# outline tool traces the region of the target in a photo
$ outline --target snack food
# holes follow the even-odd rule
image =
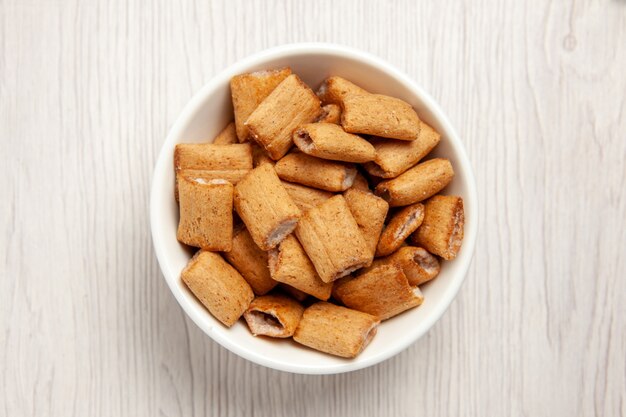
[[[183,178],[186,178],[192,180],[201,180],[207,182],[215,180],[224,180],[234,185],[235,185],[251,170],[247,169],[219,170],[209,170],[185,169],[179,172],[177,176],[177,183]]]
[[[281,181],[282,185],[298,207],[302,212],[306,212],[311,208],[316,207],[324,202],[333,196],[333,193],[325,191],[299,184],[286,181]]]
[[[460,248],[464,234],[464,217],[463,198],[455,196],[435,196],[425,203],[424,219],[421,227],[416,231],[412,237],[414,243],[423,247],[430,252],[440,256],[444,259],[449,260],[455,258]]]
[[[357,173],[355,177],[352,185],[350,188],[359,190],[371,193],[371,190],[370,190],[368,181],[361,173],[357,171]]]
[[[180,144],[176,145],[174,155],[174,165],[177,173],[183,170],[248,170],[252,168],[252,154],[250,144],[239,144],[221,145],[210,143],[203,143],[199,144]]]
[[[400,267],[405,274],[410,285],[415,286],[421,285],[435,278],[440,273],[440,263],[436,257],[423,248],[411,246],[403,246],[392,254],[386,257],[376,259],[372,265],[376,265],[392,263]]]
[[[440,135],[433,129],[421,120],[418,138],[413,141],[399,141],[387,140],[380,138],[371,138],[370,141],[375,149],[376,155],[374,160],[363,165],[367,172],[372,175],[387,179],[396,177],[419,162],[423,158],[440,142]]]
[[[322,112],[319,100],[313,91],[294,74],[292,74],[283,80],[259,105],[249,116],[244,124],[252,138],[266,150],[272,159],[277,160],[283,157],[293,144],[291,134],[300,125],[314,121]]]
[[[390,206],[394,207],[407,205],[422,201],[436,194],[448,185],[454,176],[454,172],[451,164],[449,160],[441,158],[435,158],[417,165],[395,178],[381,182],[376,186],[375,193],[389,202]]]
[[[344,191],[352,186],[357,172],[354,165],[341,162],[332,161],[311,156],[299,152],[295,152],[287,155],[276,163],[275,167],[277,175],[283,180],[300,184],[333,192],[339,192]]]
[[[234,267],[235,267],[249,284],[256,295],[264,295],[274,288],[279,283],[272,279],[268,266],[268,255],[255,244],[248,230],[242,225],[234,230],[231,250],[223,254],[224,258]]]
[[[368,345],[376,333],[376,329],[380,321],[376,317],[366,313],[324,302],[318,302],[305,310],[294,334],[294,341],[320,351],[347,358],[354,358]]]
[[[199,249],[181,273],[181,280],[215,318],[230,328],[242,315],[252,335],[293,339],[298,343],[339,357],[354,358],[370,343],[381,320],[389,320],[406,310],[420,306],[425,299],[419,286],[438,277],[442,261],[457,257],[464,234],[463,198],[438,194],[455,178],[451,162],[445,158],[424,159],[444,137],[419,117],[410,104],[395,97],[372,93],[342,77],[328,76],[316,93],[288,68],[236,75],[231,81],[234,118],[215,138],[213,143],[177,144],[173,155],[176,180],[174,191],[180,214],[177,236],[180,242]]]
[[[270,251],[268,257],[269,270],[272,278],[276,281],[287,284],[296,289],[312,296],[320,300],[326,301],[330,297],[332,289],[332,283],[326,283],[322,281],[314,266],[299,242],[293,234],[288,236],[275,248]]]
[[[236,132],[235,123],[231,122],[217,135],[213,141],[213,144],[218,145],[223,145],[234,144],[238,143],[238,138]]]
[[[389,207],[388,203],[381,198],[376,196],[370,192],[363,191],[355,188],[351,188],[344,192],[344,197],[353,216],[361,232],[366,243],[368,253],[373,260],[388,211]]]
[[[255,243],[263,250],[269,250],[276,246],[282,239],[293,231],[296,226],[301,213],[282,185],[271,164],[263,164],[253,170],[235,186],[234,205],[238,214],[246,225]]]
[[[324,80],[318,89],[317,94],[324,105],[330,104],[343,105],[343,99],[349,95],[358,95],[369,94],[366,90],[343,78],[338,76],[331,76]]]
[[[178,200],[178,183],[181,177],[186,177],[192,179],[201,179],[205,181],[222,179],[235,184],[252,168],[252,152],[249,144],[225,144],[203,143],[201,144],[178,144],[175,149],[174,160],[176,180],[175,196]],[[228,134],[223,131],[216,139]]]
[[[201,179],[192,179],[184,177],[179,180],[179,195],[180,219],[177,234],[178,240],[188,245],[198,247],[206,250],[221,251],[229,251],[232,246],[233,216],[232,217],[233,184],[223,180],[217,180],[205,181]]]
[[[371,161],[375,158],[376,152],[375,148],[366,140],[357,135],[350,134],[344,131],[342,127],[336,124],[330,123],[321,123],[317,123],[305,124],[294,131],[293,138],[295,145],[303,152],[309,155],[320,158],[330,160],[361,163]]]
[[[299,290],[287,284],[281,283],[278,286],[282,291],[301,303],[306,300],[309,296],[306,293]]]
[[[261,146],[257,144],[252,144],[253,167],[255,168],[263,164],[269,163],[273,166],[275,163]]]
[[[376,256],[386,256],[396,251],[402,244],[422,223],[424,216],[424,205],[418,203],[404,207],[399,211],[392,215],[387,225],[384,229],[380,237],[376,250]]]
[[[253,335],[261,335],[279,338],[287,338],[293,335],[302,315],[304,309],[299,302],[287,296],[280,294],[275,294],[271,295],[266,295],[255,298],[243,315]]]
[[[201,250],[194,255],[181,273],[182,280],[203,305],[221,322],[229,328],[234,324],[248,307],[254,297],[254,293],[243,277],[217,253]]]
[[[291,68],[282,68],[282,69],[258,71],[239,75],[232,78],[230,83],[236,129],[239,142],[247,141],[249,137],[248,129],[245,125],[246,120],[258,106],[285,78],[291,74]]]
[[[388,319],[402,312],[419,305],[423,302],[423,297],[418,287],[411,287],[402,269],[394,264],[386,264],[372,267],[355,277],[347,277],[337,282],[333,290],[333,295],[345,305],[356,310],[368,313],[378,317],[382,320]]]
[[[343,98],[343,109],[341,121],[342,126],[347,132],[365,134],[400,140],[416,140],[420,130],[420,121],[415,111],[410,104],[396,98],[378,94],[349,94]]]
[[[296,228],[295,233],[322,280],[327,283],[342,277],[366,265],[372,260],[365,240],[345,200],[340,194],[331,198],[319,206],[311,209],[302,216]]]
[[[341,119],[341,107],[336,104],[327,104],[322,107],[322,113],[315,122],[324,123],[332,123],[339,124]]]

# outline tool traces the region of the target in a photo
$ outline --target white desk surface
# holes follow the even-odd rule
[[[306,1],[62,1],[4,0],[0,1],[0,377],[0,416],[348,416],[625,416],[626,409],[626,3],[622,0],[584,1]],[[456,301],[429,334],[398,356],[370,369],[336,376],[301,376],[269,370],[240,359],[211,341],[183,314],[162,278],[152,248],[148,218],[149,188],[153,165],[169,127],[192,94],[220,70],[248,54],[276,45],[301,41],[329,41],[360,48],[388,60],[422,84],[444,108],[462,136],[475,169],[480,199],[480,233],[473,265]]]

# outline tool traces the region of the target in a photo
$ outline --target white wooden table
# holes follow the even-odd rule
[[[123,415],[214,416],[611,416],[626,414],[626,1],[381,1],[347,1],[119,1],[1,0],[0,5],[0,381],[0,416],[119,416]],[[429,334],[400,355],[370,369],[337,376],[301,376],[269,370],[240,359],[211,341],[185,316],[163,281],[152,249],[148,219],[149,188],[153,164],[170,125],[192,94],[221,69],[249,54],[274,45],[300,41],[329,41],[356,47],[383,57],[422,84],[441,104],[461,134],[475,169],[480,195],[480,234],[472,268],[456,301]]]

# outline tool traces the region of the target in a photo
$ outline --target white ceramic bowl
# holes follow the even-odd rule
[[[477,230],[477,200],[475,182],[470,164],[460,139],[441,109],[423,89],[401,72],[382,60],[364,52],[332,44],[311,44],[307,43],[281,46],[261,52],[240,61],[221,72],[200,90],[186,106],[171,130],[161,150],[154,172],[151,196],[151,227],[156,254],[165,279],[178,302],[193,321],[211,338],[237,355],[264,366],[290,372],[312,374],[330,374],[351,371],[374,365],[395,355],[424,335],[442,315],[456,295],[465,277],[474,249]],[[443,193],[463,196],[465,206],[465,239],[456,260],[443,262],[440,276],[422,287],[425,299],[421,306],[382,323],[372,342],[357,358],[350,360],[338,358],[303,347],[290,340],[272,340],[262,337],[253,337],[242,320],[229,329],[213,318],[181,281],[180,274],[192,253],[176,239],[178,209],[174,199],[174,186],[173,153],[175,145],[182,142],[205,142],[215,136],[233,117],[229,85],[229,79],[237,73],[288,66],[314,89],[329,75],[341,76],[372,92],[385,94],[403,99],[413,105],[420,117],[442,134],[442,140],[430,156],[442,156],[450,159],[456,172],[455,178]]]

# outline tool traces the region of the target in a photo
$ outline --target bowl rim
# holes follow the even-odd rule
[[[221,71],[207,82],[185,105],[170,130],[159,151],[152,177],[152,183],[150,195],[150,225],[154,249],[163,277],[178,303],[197,326],[201,329],[213,340],[235,354],[254,363],[277,370],[303,374],[335,374],[359,370],[382,362],[396,355],[421,338],[442,316],[455,298],[464,281],[473,258],[478,228],[478,202],[476,184],[474,174],[463,144],[448,118],[441,108],[427,92],[407,75],[379,57],[355,48],[323,42],[285,44],[260,51],[237,61]],[[158,212],[163,209],[158,205],[157,197],[160,185],[159,173],[171,166],[171,155],[165,151],[180,134],[208,95],[228,81],[232,76],[245,71],[259,61],[283,58],[293,55],[302,55],[320,53],[345,57],[377,67],[397,80],[411,90],[433,114],[447,133],[447,137],[457,154],[457,161],[467,178],[467,191],[463,197],[469,201],[472,208],[468,217],[466,212],[466,226],[462,256],[456,258],[458,271],[446,288],[442,297],[432,314],[426,318],[412,335],[393,345],[379,354],[362,360],[357,359],[338,364],[318,366],[308,364],[296,365],[281,362],[245,348],[216,332],[207,325],[195,307],[191,304],[182,290],[174,284],[178,276],[172,277],[164,244],[158,232]]]

